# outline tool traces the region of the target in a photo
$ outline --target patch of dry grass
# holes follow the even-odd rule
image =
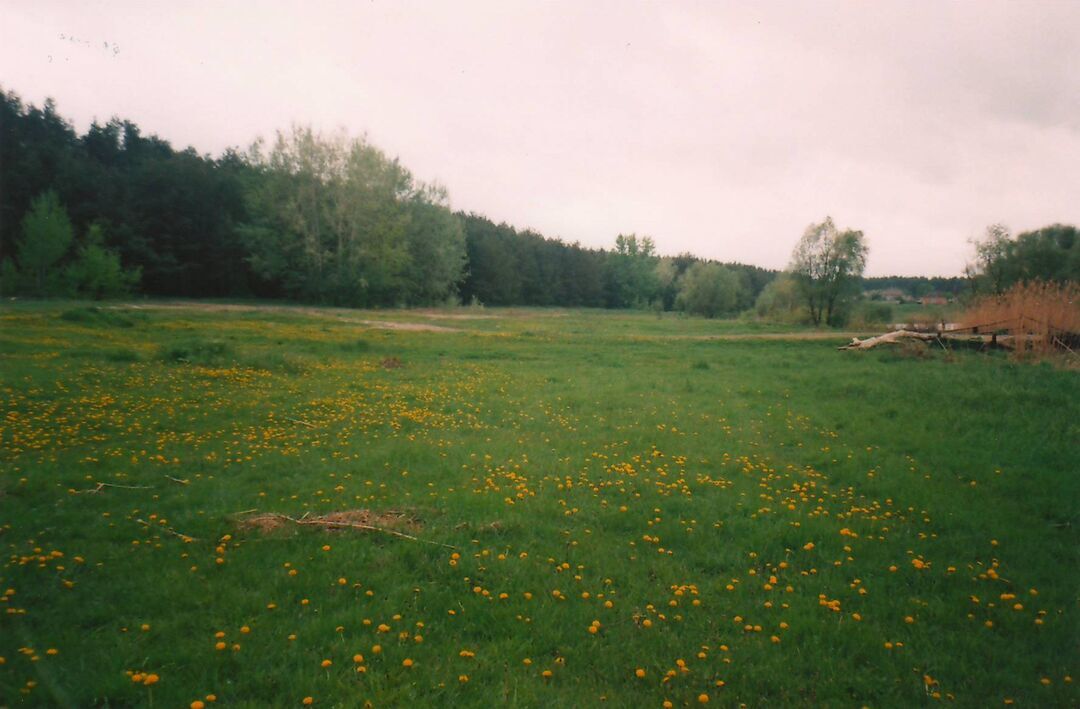
[[[977,327],[980,332],[1006,332],[1015,338],[1017,353],[1046,354],[1064,349],[1080,332],[1080,284],[1073,283],[1065,284],[1036,282],[1018,284],[1003,294],[983,297],[977,301],[962,315],[960,321],[963,327]]]

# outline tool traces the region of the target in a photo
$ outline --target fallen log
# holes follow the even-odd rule
[[[944,347],[947,342],[950,347],[966,346],[981,349],[988,347],[998,347],[1015,350],[1018,342],[1028,344],[1040,342],[1044,337],[1038,334],[1012,335],[996,335],[937,333],[926,333],[907,330],[899,330],[863,340],[854,337],[849,344],[837,348],[841,350],[866,350],[885,344],[897,344],[904,340],[915,340],[925,342],[937,342]]]
[[[893,332],[863,340],[854,337],[849,344],[840,347],[837,349],[844,350],[856,349],[861,350],[870,349],[883,344],[895,344],[905,339],[909,340],[930,341],[938,339],[937,335],[933,334],[916,332],[907,330],[898,330]]]

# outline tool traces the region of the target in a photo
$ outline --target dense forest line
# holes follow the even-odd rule
[[[800,309],[797,282],[778,279],[779,272],[742,264],[709,262],[690,254],[659,256],[652,238],[619,234],[611,249],[594,249],[494,222],[479,214],[452,212],[445,189],[416,180],[406,168],[365,140],[338,134],[326,136],[300,126],[278,134],[272,143],[255,142],[248,150],[230,149],[215,157],[178,149],[127,120],[96,121],[80,136],[49,99],[41,108],[24,104],[16,94],[0,89],[0,290],[3,294],[108,296],[131,292],[170,297],[263,297],[352,306],[430,305],[451,302],[497,305],[678,309],[713,316],[756,309],[762,316],[781,308],[789,318]],[[959,296],[979,285],[999,290],[1024,277],[1076,278],[1080,249],[1075,228],[1058,225],[1014,238],[997,225],[977,247],[975,264],[964,278],[886,277],[857,280],[863,291],[901,290],[912,298],[930,295]]]
[[[182,150],[122,119],[94,123],[80,136],[49,100],[41,107],[26,105],[12,92],[0,92],[0,262],[6,263],[3,290],[43,294],[64,291],[62,280],[26,278],[13,287],[20,240],[35,200],[50,192],[71,224],[74,245],[66,257],[50,265],[57,274],[90,237],[115,256],[128,272],[139,271],[138,291],[149,295],[195,297],[268,297],[361,306],[434,304],[451,299],[494,305],[582,306],[618,308],[658,304],[668,310],[677,306],[678,280],[699,259],[689,255],[660,259],[650,238],[620,235],[612,249],[592,249],[491,221],[478,214],[449,213],[445,190],[416,181],[403,166],[363,140],[320,136],[300,127],[279,136],[272,146],[256,143],[250,150],[228,149],[218,158]],[[725,309],[747,308],[776,273],[749,265],[727,264],[735,278],[735,299]]]

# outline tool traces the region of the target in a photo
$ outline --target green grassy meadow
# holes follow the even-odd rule
[[[1002,356],[915,350],[837,352],[846,335],[648,314],[539,310],[373,311],[185,304],[95,308],[83,303],[6,303],[0,307],[0,507],[0,706],[144,707],[393,706],[873,706],[1077,706],[1080,464],[1080,373],[1043,364],[1017,364]],[[384,532],[291,524],[267,531],[242,524],[248,515],[275,511],[298,520],[355,509],[405,512],[408,524],[388,515]]]

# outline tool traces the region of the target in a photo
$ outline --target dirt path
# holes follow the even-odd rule
[[[360,324],[377,329],[408,331],[451,332],[464,332],[461,329],[425,323],[392,321],[364,320],[345,318],[341,318],[341,321]]]
[[[306,315],[332,319],[343,322],[362,325],[368,328],[407,331],[462,332],[461,329],[420,322],[363,319],[350,317],[347,311],[328,308],[318,308],[307,306],[267,305],[253,305],[195,302],[162,302],[164,303],[128,304],[115,307],[139,310],[191,310],[203,312],[265,312]]]

